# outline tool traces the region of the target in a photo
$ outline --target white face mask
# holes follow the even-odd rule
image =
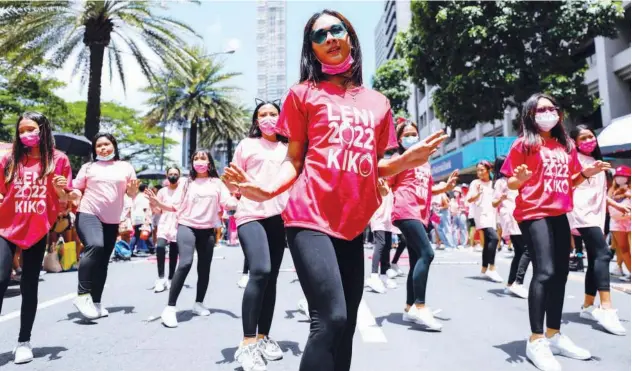
[[[544,112],[542,113],[536,113],[535,118],[535,122],[540,130],[544,132],[548,132],[558,124],[559,120],[559,116],[557,112]]]
[[[621,186],[627,184],[627,178],[623,177],[615,177],[614,179],[617,184]]]
[[[106,156],[97,155],[96,158],[96,160],[101,161],[108,161],[112,160],[115,156],[115,154],[113,151],[110,155]]]

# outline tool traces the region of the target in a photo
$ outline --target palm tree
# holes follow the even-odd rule
[[[198,145],[198,133],[201,137],[200,145],[210,146],[220,139],[235,138],[242,136],[245,132],[242,108],[233,103],[235,99],[233,94],[240,89],[225,84],[232,78],[241,74],[223,72],[224,65],[205,55],[201,49],[189,49],[187,53],[193,57],[180,66],[169,66],[170,71],[159,74],[151,85],[143,91],[150,94],[147,104],[154,108],[146,115],[146,121],[150,126],[156,125],[164,120],[165,106],[167,110],[166,120],[170,123],[176,123],[182,126],[190,124],[189,150],[191,155]]]
[[[73,76],[81,72],[82,84],[88,79],[88,93],[85,122],[85,136],[90,139],[99,131],[102,72],[107,50],[107,60],[111,81],[115,73],[119,76],[125,91],[125,80],[122,53],[128,53],[132,55],[144,75],[149,79],[154,74],[146,53],[147,49],[157,55],[163,62],[182,63],[185,59],[183,34],[196,34],[190,27],[169,17],[157,15],[152,10],[152,3],[144,1],[120,1],[116,0],[96,1],[59,0],[57,1],[0,1],[0,55],[13,55],[15,61],[35,62],[47,56],[55,66],[60,67],[72,56],[76,54]]]

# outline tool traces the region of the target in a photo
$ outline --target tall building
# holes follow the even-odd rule
[[[257,98],[270,101],[283,98],[286,88],[286,5],[285,1],[268,0],[258,0],[257,5],[257,31],[256,35],[257,43]]]

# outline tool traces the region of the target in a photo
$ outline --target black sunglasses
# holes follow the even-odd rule
[[[344,37],[347,33],[345,26],[341,23],[333,25],[328,29],[318,29],[311,32],[310,37],[311,41],[317,44],[321,44],[326,41],[328,35],[330,32],[332,36],[339,39]]]

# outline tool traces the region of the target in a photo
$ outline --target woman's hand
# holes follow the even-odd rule
[[[416,167],[423,165],[428,162],[429,157],[436,152],[438,148],[449,136],[441,130],[436,132],[420,141],[416,143],[405,152],[405,156],[409,157],[410,162]]]
[[[156,194],[151,190],[152,189],[146,188],[144,192],[144,194],[148,197],[150,204],[153,207],[151,208],[155,208],[157,204],[157,198]]]
[[[387,196],[390,190],[388,184],[385,179],[380,178],[379,180],[378,178],[378,190],[381,196],[383,196],[383,197]]]
[[[521,183],[523,183],[529,180],[533,174],[533,172],[529,170],[527,164],[517,166],[514,170],[514,177]]]
[[[582,174],[586,177],[589,178],[598,174],[603,171],[611,168],[611,165],[609,163],[602,161],[595,161],[590,165],[582,170]]]
[[[132,195],[137,193],[140,184],[140,180],[136,179],[133,179],[129,181],[126,187],[126,191],[127,195]]]
[[[53,185],[58,192],[61,191],[65,190],[68,184],[67,179],[66,177],[60,175],[56,175],[53,179]]]
[[[454,170],[449,177],[447,183],[448,190],[450,190],[454,189],[458,180],[459,172],[458,170]]]
[[[621,204],[616,204],[612,206],[620,212],[625,216],[630,214],[631,213],[631,209],[630,206],[628,206]]]
[[[222,181],[229,186],[236,188],[237,193],[244,197],[254,201],[261,202],[271,199],[273,197],[273,193],[269,190],[253,182],[252,178],[241,168],[233,163],[231,163],[229,167],[226,168],[223,176],[222,177]]]

